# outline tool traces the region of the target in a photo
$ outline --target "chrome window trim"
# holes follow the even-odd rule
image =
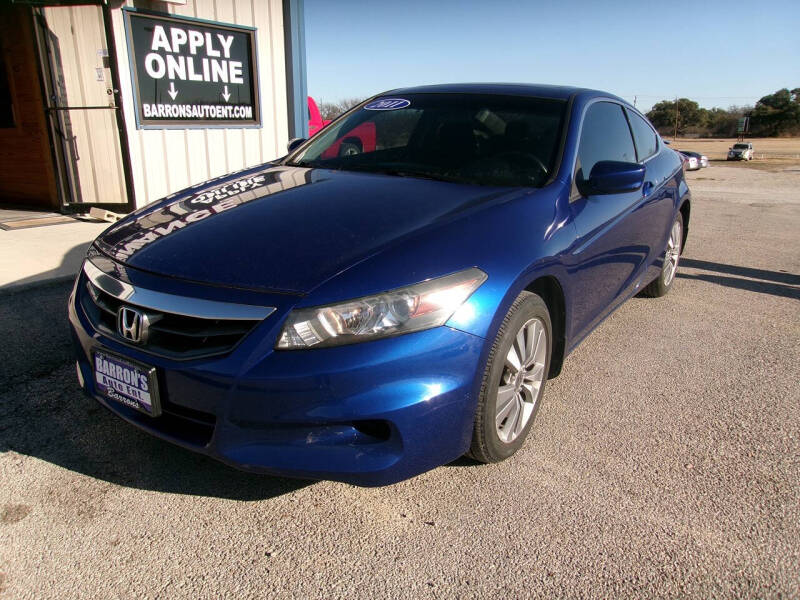
[[[119,280],[104,272],[88,259],[84,261],[83,270],[93,285],[108,294],[120,300],[133,305],[162,312],[197,318],[228,320],[263,320],[274,312],[277,308],[271,307],[224,302],[169,294],[139,287]]]

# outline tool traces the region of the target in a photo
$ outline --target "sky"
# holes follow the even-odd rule
[[[687,96],[707,108],[750,104],[779,89],[800,87],[800,0],[737,3],[699,0],[666,2],[603,0],[550,1],[474,0],[305,0],[308,91],[318,102],[368,96],[397,87],[451,82],[519,82],[570,85],[601,89],[623,97],[645,112],[657,101]]]

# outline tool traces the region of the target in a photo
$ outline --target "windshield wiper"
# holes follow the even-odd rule
[[[400,169],[382,169],[371,172],[393,176],[418,178],[430,180],[450,182],[461,182],[459,178],[445,174],[440,174],[423,171],[419,171]]]
[[[285,166],[289,166],[307,168],[313,168],[316,166],[311,162],[303,162],[291,161],[287,161],[283,163]]]
[[[405,169],[385,168],[354,164],[339,164],[335,165],[329,164],[322,164],[318,161],[286,162],[285,165],[290,166],[308,168],[317,168],[341,171],[347,171],[387,175],[401,177],[408,177],[447,182],[459,182],[464,183],[462,179],[454,176],[442,173],[433,173],[426,171],[420,171]]]

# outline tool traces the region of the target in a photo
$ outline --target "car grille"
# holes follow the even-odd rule
[[[143,345],[131,344],[117,332],[117,317],[119,309],[124,306],[132,306],[95,286],[91,281],[85,279],[86,293],[80,294],[80,303],[85,314],[96,330],[127,344],[153,354],[179,360],[186,360],[212,356],[228,353],[260,322],[259,320],[223,319],[211,319],[182,315],[149,309],[137,309],[146,313],[150,321],[149,337]]]

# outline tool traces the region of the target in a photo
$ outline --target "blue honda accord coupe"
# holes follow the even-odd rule
[[[126,421],[157,436],[245,470],[366,485],[390,484],[467,455],[481,462],[499,462],[519,450],[533,426],[548,378],[557,376],[568,353],[631,295],[664,296],[672,287],[690,219],[690,196],[679,159],[638,111],[622,99],[600,91],[550,86],[469,84],[398,89],[373,98],[352,109],[309,140],[292,140],[287,157],[177,192],[134,213],[109,228],[92,244],[70,298],[69,314],[77,350],[78,377],[85,392]]]

